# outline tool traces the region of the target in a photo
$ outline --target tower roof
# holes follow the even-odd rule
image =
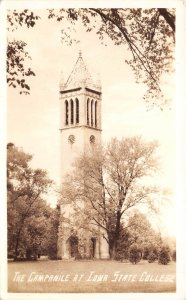
[[[82,54],[80,50],[79,55],[79,56],[71,73],[63,88],[66,90],[74,88],[82,87],[82,85],[86,85],[88,87],[97,88],[95,89],[100,89],[100,87],[98,87],[98,84],[95,84],[89,71],[82,57]]]

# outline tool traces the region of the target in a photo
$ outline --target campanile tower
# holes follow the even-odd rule
[[[101,84],[98,82],[94,82],[92,77],[84,61],[80,52],[74,67],[66,83],[62,82],[60,84],[60,105],[61,119],[60,127],[61,149],[61,178],[62,188],[67,173],[71,171],[72,165],[76,158],[86,151],[90,150],[91,145],[101,145],[101,139]],[[61,199],[61,219],[59,227],[58,250],[58,257],[63,259],[84,258],[109,258],[107,241],[103,237],[103,233],[101,228],[97,227],[96,232],[93,236],[91,230],[83,231],[80,237],[80,231],[74,230],[75,226],[73,227],[74,216],[71,213],[69,204],[64,204]]]
[[[76,156],[85,151],[85,148],[91,144],[100,144],[101,140],[101,85],[94,83],[80,52],[74,67],[66,83],[61,83],[60,88],[61,121],[60,127],[61,135],[61,174],[62,182],[65,175],[69,170]]]

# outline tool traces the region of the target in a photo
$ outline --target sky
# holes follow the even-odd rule
[[[175,184],[175,117],[174,98],[175,94],[174,75],[164,78],[162,84],[168,97],[172,99],[169,105],[162,110],[156,107],[149,110],[142,97],[145,92],[145,86],[135,83],[134,75],[131,69],[124,61],[130,54],[124,46],[115,46],[111,40],[105,40],[107,46],[101,44],[94,32],[86,33],[80,23],[76,27],[76,34],[73,30],[70,34],[81,41],[70,46],[61,41],[61,35],[62,23],[47,20],[44,10],[34,11],[42,17],[34,28],[29,29],[25,27],[8,33],[8,41],[14,38],[24,40],[27,44],[27,49],[32,59],[28,63],[37,75],[28,79],[31,89],[30,95],[20,95],[18,89],[8,88],[8,103],[7,132],[8,142],[13,142],[17,147],[22,147],[24,151],[33,154],[33,167],[47,169],[50,178],[59,185],[60,164],[59,99],[59,84],[62,77],[66,80],[71,72],[81,49],[83,58],[94,77],[100,78],[102,85],[102,142],[107,142],[113,137],[121,138],[130,136],[139,135],[148,141],[157,140],[159,144],[158,154],[160,163],[160,170],[154,179],[154,183],[172,191],[167,204],[158,218],[158,223],[161,224],[162,231],[175,236],[175,198],[174,194]],[[50,194],[49,201],[54,205],[57,199]]]

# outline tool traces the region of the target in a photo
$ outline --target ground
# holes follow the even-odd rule
[[[45,293],[80,292],[147,292],[176,292],[176,281],[175,277],[176,273],[176,265],[173,261],[167,265],[161,265],[156,262],[150,263],[142,261],[135,265],[128,263],[112,261],[59,261],[39,260],[41,261],[21,262],[8,262],[8,272],[9,276],[8,281],[8,292],[40,292]]]

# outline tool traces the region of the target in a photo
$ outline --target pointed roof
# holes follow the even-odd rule
[[[71,73],[67,81],[64,86],[64,90],[66,90],[74,88],[82,87],[82,85],[86,85],[88,87],[95,87],[92,77],[82,57],[82,54],[80,50],[79,55],[79,56]]]

